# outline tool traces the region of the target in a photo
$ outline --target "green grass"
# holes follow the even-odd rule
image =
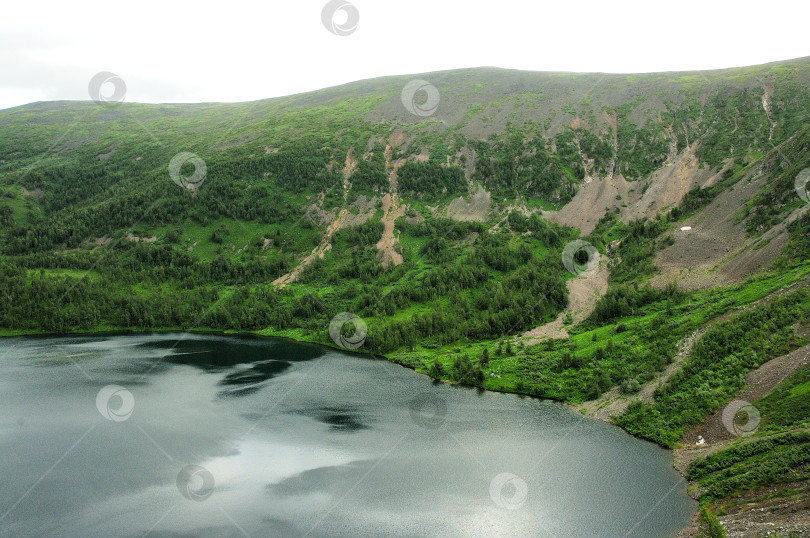
[[[98,274],[91,271],[75,270],[71,269],[29,269],[27,272],[27,281],[30,283],[33,279],[41,277],[50,278],[70,278],[78,280],[85,278],[89,279],[91,281],[96,280],[100,277]]]
[[[771,392],[753,403],[756,408],[760,411],[761,417],[760,429],[764,432],[776,432],[791,428],[810,427],[810,366],[805,366],[780,384]]]
[[[752,491],[758,491],[768,486],[799,483],[810,478],[810,432],[784,433],[750,441],[742,440],[730,447],[705,457],[695,459],[690,465],[688,471],[690,480],[698,482],[703,492],[700,499],[702,506],[730,507],[734,505],[733,498]],[[794,495],[793,488],[786,488],[777,495]],[[809,490],[807,486],[802,486],[805,496]]]
[[[32,194],[26,195],[17,187],[12,187],[8,188],[0,188],[0,208],[5,207],[10,208],[14,220],[17,225],[26,226],[43,218],[44,214],[40,206]]]

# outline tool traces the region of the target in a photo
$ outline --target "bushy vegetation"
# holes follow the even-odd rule
[[[545,200],[563,203],[569,200],[575,192],[574,185],[585,177],[582,159],[570,140],[563,138],[555,153],[551,151],[551,141],[541,136],[532,134],[528,138],[515,130],[500,136],[493,137],[488,141],[470,141],[471,145],[476,153],[476,164],[473,179],[481,182],[497,196],[508,197],[535,196]]]
[[[667,301],[669,305],[679,304],[686,298],[687,294],[678,290],[677,285],[673,284],[668,285],[664,290],[656,290],[647,285],[640,287],[636,284],[629,285],[625,284],[610,287],[607,292],[599,301],[588,319],[599,326],[624,317],[644,314],[643,307],[652,304]]]
[[[357,192],[370,192],[372,193],[387,190],[389,182],[386,172],[386,166],[383,148],[377,145],[367,158],[360,159],[355,170],[350,179],[352,184],[353,190]]]
[[[546,220],[534,213],[528,217],[517,211],[511,211],[508,216],[509,227],[515,232],[523,234],[528,232],[534,237],[540,239],[544,244],[554,248],[560,247],[562,239],[558,228],[554,226]]]
[[[704,490],[700,501],[708,503],[750,490],[783,482],[794,482],[810,478],[807,466],[810,461],[810,432],[795,432],[777,435],[764,439],[738,443],[731,447],[707,456],[695,459],[690,465],[688,471],[690,480],[699,482]]]
[[[702,493],[700,499],[703,510],[722,511],[741,504],[793,496],[797,498],[806,497],[808,492],[805,482],[810,476],[810,433],[806,429],[810,415],[810,367],[806,366],[782,382],[771,392],[752,403],[760,413],[760,421],[753,437],[739,439],[729,447],[694,460],[688,467],[689,479],[700,484]]]
[[[444,166],[431,162],[417,162],[409,161],[400,168],[397,175],[400,192],[407,195],[418,195],[431,202],[448,195],[458,195],[467,193],[467,183],[462,170],[456,166]]]
[[[760,191],[750,204],[747,213],[746,227],[750,234],[758,234],[781,222],[791,210],[795,209],[806,203],[800,197],[795,188],[795,180],[799,173],[806,168],[810,167],[810,129],[805,128],[787,142],[782,149],[774,149],[764,160],[762,166],[771,172],[773,177]]]
[[[790,429],[807,427],[810,423],[810,366],[805,366],[780,384],[770,393],[757,400],[755,405],[761,414],[760,432],[776,432]]]
[[[702,508],[700,511],[699,520],[700,528],[698,536],[700,538],[725,538],[727,535],[722,525],[715,514],[706,508]]]
[[[744,374],[771,359],[806,343],[806,338],[795,334],[793,324],[805,322],[810,318],[810,293],[805,289],[774,300],[768,303],[743,312],[729,320],[718,324],[709,329],[694,346],[691,355],[680,370],[673,375],[669,383],[656,390],[654,404],[634,403],[625,414],[617,418],[617,422],[630,432],[647,436],[665,446],[673,446],[682,436],[686,428],[699,424],[705,417],[727,403],[744,386]]]
[[[632,180],[644,178],[663,164],[669,155],[669,145],[663,123],[649,122],[645,124],[638,124],[632,120],[637,103],[628,103],[619,107],[616,112],[618,117],[618,129],[617,134],[619,150],[619,169],[626,178]]]

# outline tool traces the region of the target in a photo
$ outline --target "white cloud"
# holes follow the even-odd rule
[[[330,34],[320,21],[325,0],[292,0],[255,3],[239,0],[213,5],[186,1],[98,2],[64,0],[51,2],[25,2],[4,6],[0,23],[0,108],[46,99],[88,99],[87,82],[98,71],[112,71],[127,81],[128,101],[159,102],[252,100],[306,91],[370,77],[486,65],[531,70],[630,72],[705,69],[761,63],[809,55],[805,27],[809,9],[796,1],[742,2],[681,1],[672,3],[583,1],[546,3],[506,0],[500,2],[415,0],[404,2],[352,0],[361,15],[358,29],[346,38]]]

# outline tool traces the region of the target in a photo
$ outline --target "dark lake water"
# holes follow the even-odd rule
[[[575,536],[669,536],[686,526],[697,506],[686,494],[686,484],[672,468],[671,453],[608,425],[585,419],[560,404],[433,383],[429,378],[388,362],[275,339],[166,334],[162,335],[0,339],[0,535],[5,536]]]

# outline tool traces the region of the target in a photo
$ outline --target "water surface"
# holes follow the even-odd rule
[[[688,523],[697,505],[686,495],[686,483],[673,471],[671,453],[609,425],[585,419],[557,403],[440,384],[388,362],[275,339],[166,334],[162,335],[8,339],[0,342],[0,536],[382,536],[671,536]]]

